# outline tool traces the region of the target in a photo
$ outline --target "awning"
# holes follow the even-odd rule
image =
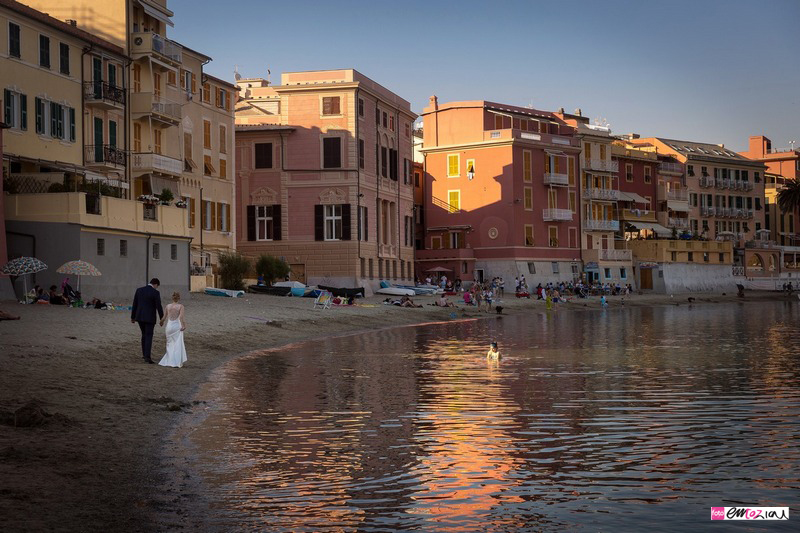
[[[550,155],[559,156],[566,156],[566,154],[562,151],[555,150],[549,149],[545,149],[545,152]]]
[[[639,221],[631,223],[630,222],[626,223],[634,227],[638,230],[649,230],[653,231],[657,234],[663,236],[668,236],[672,234],[672,230],[665,227],[661,225],[656,223],[644,222],[637,222]]]
[[[689,201],[673,200],[667,200],[667,208],[673,211],[685,212],[689,212],[690,208],[688,202]]]
[[[646,199],[638,194],[634,193],[619,191],[618,200],[623,201],[627,201],[644,204],[648,204],[651,202]]]
[[[139,2],[146,14],[170,26],[170,27],[174,27],[174,25],[170,18],[164,13],[158,10],[144,2]]]
[[[176,180],[171,180],[151,175],[150,180],[152,194],[156,195],[160,195],[164,189],[169,189],[173,194],[176,199],[181,197],[180,190],[180,183]]]
[[[112,176],[108,176],[90,171],[87,170],[84,177],[86,181],[93,182],[101,182],[113,187],[125,189],[129,189],[129,184],[121,179],[119,175],[115,174]]]

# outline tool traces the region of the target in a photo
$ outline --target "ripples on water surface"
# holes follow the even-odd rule
[[[286,531],[506,531],[551,529],[696,530],[709,528],[710,506],[794,506],[800,493],[800,446],[799,307],[779,303],[706,307],[678,307],[515,316],[494,320],[395,329],[307,344],[234,362],[221,385],[225,393],[192,437],[212,506],[212,522],[217,528]],[[792,507],[790,522],[725,522],[726,527],[789,531],[799,509]],[[497,339],[504,357],[498,365],[485,361],[488,340]]]

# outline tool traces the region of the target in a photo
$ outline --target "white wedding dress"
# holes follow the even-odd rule
[[[181,315],[183,311],[183,306],[179,304],[169,304],[166,309],[167,321],[165,330],[166,336],[166,353],[160,361],[158,365],[170,367],[182,367],[187,358],[184,342],[181,321]]]

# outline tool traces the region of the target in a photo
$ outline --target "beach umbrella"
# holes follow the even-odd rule
[[[440,267],[436,267],[429,269],[425,270],[428,272],[452,272],[452,269],[449,269],[444,267],[438,266]]]
[[[82,260],[73,260],[64,264],[57,269],[57,273],[76,275],[78,276],[78,291],[80,291],[80,276],[102,276],[101,272],[92,264]]]
[[[38,259],[30,257],[20,257],[10,261],[1,268],[0,271],[4,274],[12,276],[23,276],[24,292],[24,300],[27,301],[27,286],[26,279],[24,276],[45,270],[48,268],[45,263]]]

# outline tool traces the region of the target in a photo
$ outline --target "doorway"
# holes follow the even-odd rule
[[[290,268],[289,281],[296,281],[305,284],[306,282],[305,264],[289,264]]]
[[[640,288],[643,290],[653,290],[653,281],[652,274],[653,270],[649,268],[640,268]]]
[[[475,269],[475,281],[479,283],[483,283],[484,281],[484,270],[482,269]]]

